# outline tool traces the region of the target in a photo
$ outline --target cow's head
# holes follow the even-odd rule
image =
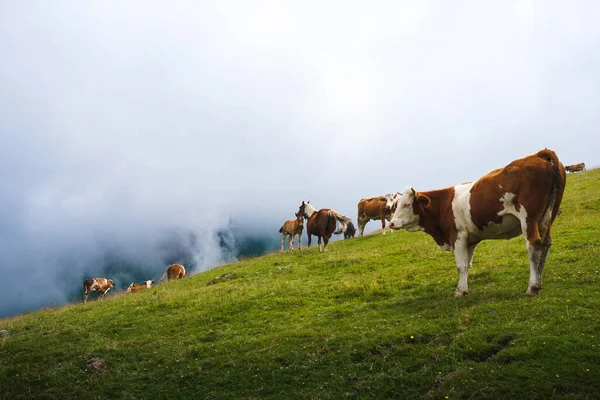
[[[395,195],[391,194],[387,194],[383,196],[381,196],[379,200],[381,204],[385,204],[385,207],[388,212],[391,211],[394,205],[395,197]]]
[[[389,224],[390,229],[401,229],[403,228],[409,231],[417,231],[423,229],[419,224],[421,215],[424,209],[430,206],[430,199],[425,195],[419,194],[412,188],[408,188],[401,192],[397,193],[396,200],[396,209],[392,219]]]
[[[107,281],[109,288],[112,288],[114,285],[114,281],[110,279],[107,280]]]
[[[147,288],[151,288],[152,286],[155,282],[154,280],[147,280],[145,283]]]
[[[126,292],[126,293],[130,293],[135,285],[135,283],[131,283]]]

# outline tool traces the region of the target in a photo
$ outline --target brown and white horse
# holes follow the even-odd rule
[[[296,220],[287,220],[280,229],[279,232],[282,233],[281,248],[280,252],[283,252],[284,246],[285,237],[289,234],[289,250],[293,252],[294,239],[295,235],[299,235],[299,250],[302,251],[302,234],[304,226],[304,221],[302,213],[296,213]]]
[[[314,207],[304,200],[299,208],[298,214],[302,215],[308,220],[306,229],[308,238],[308,248],[310,249],[312,235],[316,235],[318,238],[319,252],[323,251],[323,252],[327,251],[327,247],[329,240],[336,229],[337,223],[341,223],[341,227],[338,231],[338,233],[345,232],[350,219],[331,209],[321,209],[317,211]],[[324,245],[321,251],[321,239],[323,239]]]

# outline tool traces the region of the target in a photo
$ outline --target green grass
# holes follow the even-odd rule
[[[92,301],[0,320],[0,329],[8,329],[11,335],[0,340],[0,399],[49,398],[247,399],[444,398],[586,399],[600,397],[600,169],[569,176],[562,211],[554,225],[553,245],[544,270],[544,288],[537,297],[525,297],[529,272],[524,240],[482,242],[475,254],[467,298],[452,297],[458,278],[452,253],[441,251],[430,237],[422,233],[397,232],[331,243],[327,254],[318,254],[315,247],[309,252],[272,254],[231,264],[130,296],[111,296],[102,302]],[[107,369],[102,372],[85,372],[88,353],[105,361]],[[235,271],[232,278],[208,285],[216,276]]]

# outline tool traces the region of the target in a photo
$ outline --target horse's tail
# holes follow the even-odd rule
[[[340,223],[340,228],[335,231],[334,234],[336,234],[345,233],[349,222],[352,221],[347,217],[339,213],[334,210],[329,210],[328,212],[328,216],[335,219],[336,221]]]
[[[283,230],[285,225],[283,226],[279,229],[279,233],[283,233]]]

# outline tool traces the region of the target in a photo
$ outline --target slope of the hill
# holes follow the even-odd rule
[[[319,255],[314,247],[310,252],[275,254],[235,263],[130,296],[112,296],[103,302],[93,301],[1,320],[0,328],[10,332],[0,339],[0,398],[195,398],[199,399],[366,398],[595,398],[600,392],[600,169],[569,176],[561,213],[554,225],[553,245],[544,270],[544,288],[537,297],[524,297],[529,271],[523,238],[484,242],[477,248],[469,283],[470,295],[456,300],[452,295],[458,278],[452,254],[439,249],[431,238],[422,233],[397,232],[383,236],[375,235],[333,243],[328,253]]]

